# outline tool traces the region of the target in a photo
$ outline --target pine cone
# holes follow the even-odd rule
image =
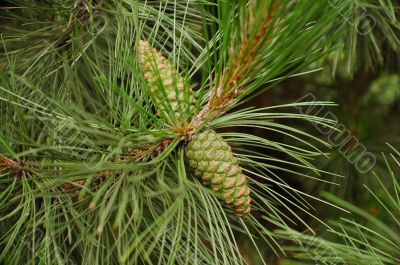
[[[250,206],[251,202],[250,193],[250,189],[247,184],[247,179],[232,152],[231,148],[226,141],[213,130],[206,130],[194,136],[187,146],[185,152],[189,165],[195,176],[199,177],[205,185],[208,185],[218,196],[222,200],[235,211],[236,215],[241,217],[250,212]]]
[[[178,73],[176,67],[146,41],[140,41],[138,49],[139,59],[145,79],[149,85],[158,114],[160,116],[166,117],[175,122],[186,123],[194,112],[195,95],[190,87],[190,83]]]

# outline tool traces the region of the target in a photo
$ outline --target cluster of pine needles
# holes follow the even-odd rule
[[[182,0],[178,1],[100,0],[8,0],[0,5],[0,264],[250,264],[241,251],[242,238],[249,242],[264,265],[280,257],[295,257],[305,264],[317,256],[326,264],[331,264],[327,249],[335,249],[335,258],[341,258],[342,264],[381,264],[399,261],[400,243],[394,229],[376,221],[377,231],[349,220],[331,225],[320,220],[312,203],[319,202],[343,212],[354,211],[365,218],[372,218],[338,198],[316,198],[289,185],[282,176],[289,174],[321,182],[329,173],[314,167],[313,160],[326,155],[329,145],[311,132],[285,124],[289,120],[333,128],[336,122],[323,117],[302,114],[297,111],[299,106],[334,106],[332,102],[302,102],[259,108],[246,108],[241,105],[288,78],[317,71],[325,62],[344,63],[333,59],[346,52],[349,45],[356,45],[358,36],[352,34],[356,26],[345,13],[357,10],[359,4],[367,7],[380,18],[379,32],[395,43],[396,15],[399,10],[386,0],[307,1],[279,0],[224,1]],[[203,132],[218,133],[215,142],[207,143],[207,151],[219,151],[224,146],[223,158],[229,158],[227,167],[245,176],[251,200],[241,200],[242,194],[224,204],[214,176],[212,184],[206,182],[206,171],[189,164],[204,154],[188,156],[186,150]],[[306,215],[342,240],[335,242],[316,237],[313,229],[304,219]],[[399,213],[399,184],[392,170],[389,176],[394,184],[393,194],[387,191],[388,203]],[[253,129],[282,136],[286,141],[271,140],[252,133]],[[364,45],[374,44],[374,31]],[[399,166],[398,152],[393,148],[393,158]],[[372,58],[377,53],[369,49]]]

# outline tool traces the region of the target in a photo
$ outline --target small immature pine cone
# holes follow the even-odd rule
[[[233,209],[236,215],[241,217],[250,212],[250,206],[251,202],[250,193],[250,189],[247,184],[247,179],[232,152],[231,148],[224,139],[213,130],[207,130],[193,136],[192,140],[186,146],[185,154],[190,167],[194,174],[202,180],[204,184],[211,187],[212,191],[216,193],[220,199]]]
[[[195,109],[195,95],[190,87],[190,83],[178,73],[176,67],[160,53],[149,44],[149,42],[141,40],[139,43],[138,50],[139,59],[145,79],[149,85],[158,114],[162,117],[166,117],[175,122],[183,124],[188,121],[193,114]]]

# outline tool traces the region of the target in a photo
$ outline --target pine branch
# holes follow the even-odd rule
[[[0,230],[0,259],[8,264],[24,264],[28,261],[39,264],[59,264],[69,262],[80,264],[143,264],[244,264],[236,233],[250,239],[261,257],[260,248],[266,246],[276,253],[283,253],[272,227],[288,230],[292,225],[308,225],[303,215],[319,222],[310,200],[322,201],[288,184],[280,172],[316,179],[315,175],[327,173],[315,168],[312,162],[328,145],[313,135],[285,124],[283,120],[307,121],[330,128],[333,123],[325,118],[298,114],[295,106],[318,105],[322,102],[290,104],[259,109],[229,110],[292,74],[308,72],[306,68],[324,58],[345,30],[336,26],[344,21],[322,2],[282,0],[278,1],[207,1],[103,1],[101,13],[106,22],[98,33],[90,22],[86,32],[79,23],[87,18],[86,2],[68,1],[61,7],[42,0],[20,13],[15,10],[3,14],[8,22],[14,16],[18,26],[6,27],[2,24],[7,65],[0,73],[0,105],[1,109],[0,150],[4,157],[12,157],[11,161],[3,159],[0,186],[0,220],[5,228]],[[141,39],[149,40],[160,60],[168,59],[179,75],[176,79],[201,76],[196,88],[196,110],[189,108],[189,113],[178,113],[174,103],[165,100],[175,98],[167,75],[152,81],[146,80],[136,51]],[[216,191],[229,166],[239,187],[237,197],[226,198],[225,203],[234,199],[236,213],[248,212],[251,195],[253,212],[240,222],[217,195],[194,176],[193,169],[206,181],[212,172]],[[280,136],[273,139],[247,133],[218,133],[219,141],[201,141],[201,149],[192,154],[192,165],[188,164],[187,148],[197,144],[194,136],[227,127],[246,127]],[[15,174],[27,169],[17,161],[27,159],[36,166],[27,180],[15,178]],[[59,47],[49,35],[60,36],[60,27],[70,26],[65,46]],[[75,23],[68,23],[74,3],[81,3]],[[15,6],[28,7],[33,1],[14,0]],[[236,177],[241,168],[248,175],[247,181]],[[157,86],[154,91],[165,96],[164,101],[151,91],[151,86]],[[54,22],[57,11],[61,13],[61,21]],[[177,126],[181,115],[188,117]],[[37,232],[43,232],[44,238],[36,237]],[[259,221],[255,215],[262,215],[264,222]],[[232,182],[222,182],[230,189]],[[162,76],[150,68],[155,77]],[[179,103],[193,104],[184,100]]]
[[[270,10],[266,10],[267,2],[260,1],[265,10],[260,12],[261,16],[254,18],[255,9],[254,2],[251,2],[250,13],[247,19],[246,27],[239,29],[244,32],[245,36],[241,41],[238,51],[236,48],[231,49],[227,70],[216,76],[222,76],[219,82],[214,80],[213,84],[219,83],[216,90],[211,89],[210,93],[210,97],[208,102],[194,119],[186,130],[186,134],[191,134],[206,121],[214,119],[226,111],[229,106],[233,103],[238,94],[245,88],[241,87],[244,77],[250,74],[254,67],[254,63],[259,59],[260,54],[255,54],[256,51],[263,49],[268,43],[269,34],[265,34],[269,28],[279,5],[277,1],[273,2]]]

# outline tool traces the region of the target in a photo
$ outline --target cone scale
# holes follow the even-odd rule
[[[243,217],[250,212],[250,206],[251,202],[250,193],[250,189],[247,184],[247,178],[242,172],[242,168],[238,165],[237,160],[234,156],[230,147],[222,137],[212,130],[206,130],[193,136],[192,140],[186,146],[185,154],[190,168],[195,175],[206,185],[210,187],[215,194],[227,205],[232,208],[237,216]]]

